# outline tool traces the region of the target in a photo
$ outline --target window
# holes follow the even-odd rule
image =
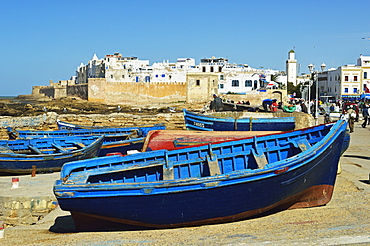
[[[223,89],[224,88],[224,84],[219,84],[219,89]]]
[[[239,80],[232,80],[232,87],[239,87]]]
[[[165,74],[162,74],[161,77],[165,77]]]
[[[146,76],[145,78],[145,82],[150,82],[150,76]]]
[[[354,76],[354,81],[357,81],[357,76]]]
[[[224,80],[224,75],[220,75],[220,80]]]
[[[200,80],[196,80],[196,86],[200,86]]]
[[[258,81],[256,80],[254,80],[254,85],[253,89],[257,89],[258,83]]]
[[[364,79],[367,79],[367,72],[364,72]]]
[[[202,72],[206,72],[206,67],[202,67]]]
[[[344,93],[348,93],[348,88],[344,88]]]
[[[214,67],[210,67],[210,71],[213,72],[214,72]]]
[[[222,67],[220,65],[218,68],[218,72],[222,72]]]
[[[122,78],[124,78],[124,75],[122,75]]]
[[[113,80],[113,75],[111,75],[110,76]]]
[[[245,80],[245,87],[252,87],[252,80]]]
[[[345,81],[348,81],[348,76],[345,76]]]
[[[353,93],[357,93],[357,88],[353,88]]]

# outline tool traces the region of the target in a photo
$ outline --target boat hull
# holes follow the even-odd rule
[[[299,156],[290,158],[287,164],[278,169],[270,169],[258,172],[239,172],[213,176],[205,179],[184,179],[166,182],[162,185],[150,183],[142,183],[138,186],[111,183],[106,185],[72,185],[68,188],[63,186],[62,181],[57,181],[54,187],[54,191],[63,210],[70,211],[78,228],[83,230],[89,220],[99,219],[134,226],[156,228],[168,228],[201,225],[235,221],[291,208],[300,208],[326,205],[330,200],[333,192],[344,135],[344,131],[341,132],[322,143],[313,150],[304,152]]]
[[[137,219],[133,219],[128,216],[124,218],[117,216],[94,214],[88,214],[84,212],[71,212],[75,225],[76,229],[80,230],[99,229],[106,228],[106,224],[113,227],[123,227],[128,229],[137,228],[135,229],[146,228],[173,228],[195,226],[210,224],[228,223],[251,218],[270,214],[289,209],[316,207],[326,205],[331,199],[333,193],[334,187],[333,185],[319,185],[314,187],[311,187],[306,190],[275,203],[262,208],[250,210],[245,209],[245,211],[230,215],[224,215],[221,218],[219,213],[212,214],[208,213],[209,216],[216,216],[218,217],[199,218],[199,220],[189,221],[178,220],[178,223],[164,224],[153,223],[150,221],[141,221]],[[225,210],[230,209],[229,201],[216,201],[217,204],[222,202],[222,207],[217,205],[217,208]],[[208,206],[198,210],[198,213],[204,213],[205,210],[209,210],[211,205],[212,210],[216,209],[213,204],[201,204],[201,206]],[[122,206],[122,203],[117,203],[109,199],[104,202],[112,203],[116,206]],[[150,216],[149,218],[157,221],[161,218],[154,217],[148,213],[144,216]],[[164,216],[168,216],[169,213],[174,212],[172,207],[167,213],[160,213]],[[125,200],[125,202],[139,202],[135,199],[130,201]],[[138,214],[132,210],[133,216],[138,216]],[[195,200],[195,198],[187,201],[190,203]],[[201,196],[201,198],[195,197],[199,199],[209,198]],[[157,210],[153,210],[152,213],[157,213]],[[155,205],[159,205],[157,200]],[[95,199],[91,202],[96,203]],[[181,214],[185,214],[182,210]],[[178,203],[173,205],[174,206],[178,205]],[[113,206],[108,206],[113,209]],[[164,209],[168,209],[166,206]]]
[[[98,156],[105,156],[112,153],[120,153],[125,156],[129,150],[134,150],[141,151],[144,143],[144,139],[150,131],[157,130],[163,130],[167,127],[161,124],[158,124],[153,126],[130,127],[122,128],[104,128],[82,129],[76,129],[49,131],[16,131],[9,128],[8,133],[10,139],[22,139],[45,138],[56,137],[77,136],[104,135],[104,141]]]
[[[186,128],[189,130],[217,131],[283,131],[294,130],[295,126],[295,122],[294,117],[285,117],[263,118],[242,118],[220,117],[216,117],[212,116],[193,113],[183,109],[184,115]]]
[[[193,131],[171,130],[154,130],[149,133],[145,139],[142,149],[143,152],[164,149],[170,150],[182,147],[192,146],[207,143],[212,143],[224,141],[228,141],[237,140],[245,138],[276,133],[281,131],[216,131],[212,132],[200,131]]]
[[[105,156],[112,153],[120,153],[123,155],[127,155],[129,150],[134,150],[141,151],[143,147],[144,142],[144,138],[142,136],[141,138],[137,138],[126,140],[114,142],[107,143],[103,143],[103,144],[99,153],[99,156]]]
[[[14,154],[0,153],[0,173],[26,174],[31,173],[35,169],[38,173],[45,172],[49,172],[60,171],[62,166],[66,163],[69,162],[87,159],[95,157],[98,155],[104,139],[104,137],[99,137],[97,136],[95,141],[88,145],[80,149],[63,152],[59,153],[49,154]],[[78,141],[78,138],[72,138],[76,141]]]

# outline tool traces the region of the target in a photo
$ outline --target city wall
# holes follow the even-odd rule
[[[148,83],[140,82],[106,82],[105,79],[89,79],[88,85],[88,101],[107,103],[131,103],[135,104],[140,103],[168,103],[182,101],[186,101],[186,82],[152,82]]]
[[[78,97],[84,100],[88,100],[88,85],[86,84],[76,84],[72,85],[68,85],[66,88],[66,95],[69,97]]]

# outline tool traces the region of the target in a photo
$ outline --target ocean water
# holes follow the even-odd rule
[[[16,97],[17,96],[0,96],[0,100],[3,99],[12,99]]]

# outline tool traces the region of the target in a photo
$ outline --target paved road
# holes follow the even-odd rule
[[[341,159],[342,171],[338,176],[332,200],[325,206],[314,208],[299,209],[284,211],[264,217],[231,223],[185,228],[158,230],[87,232],[75,232],[73,222],[69,213],[56,209],[36,225],[11,228],[5,229],[5,238],[0,239],[0,245],[132,245],[370,245],[370,187],[369,182],[370,164],[369,149],[370,135],[369,128],[363,129],[359,123],[355,124],[355,132],[351,134],[351,142],[350,146]]]

